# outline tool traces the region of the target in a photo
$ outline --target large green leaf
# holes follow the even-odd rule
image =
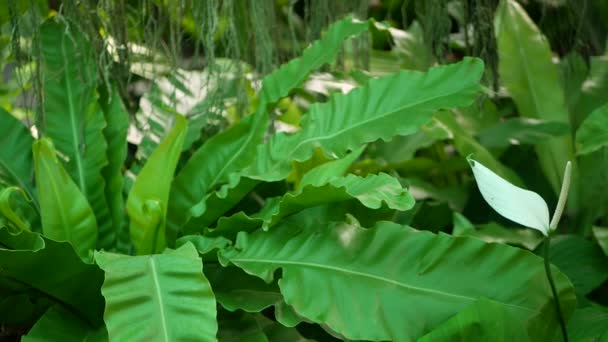
[[[503,305],[483,298],[476,301],[468,307],[442,324],[436,329],[422,337],[419,341],[421,342],[442,341],[520,341],[530,341],[524,324],[520,318]]]
[[[69,342],[105,342],[109,340],[105,326],[94,328],[84,321],[69,311],[58,306],[54,306],[47,310],[47,311],[21,340],[24,342],[64,341]]]
[[[57,149],[66,159],[65,166],[66,170],[90,204],[95,215],[99,230],[103,234],[112,229],[112,220],[104,193],[105,184],[101,171],[107,164],[106,150],[107,146],[103,133],[106,123],[102,112],[97,102],[97,72],[93,50],[78,26],[70,24],[64,17],[56,16],[45,21],[40,29],[41,51],[41,70],[43,70],[44,101],[42,122],[38,126],[44,136],[51,138]]]
[[[316,180],[309,179],[310,183],[294,192],[288,193],[278,200],[271,202],[263,208],[259,215],[264,221],[263,228],[266,229],[274,225],[284,217],[307,208],[319,205],[356,199],[365,206],[372,209],[378,209],[385,205],[389,208],[402,211],[410,210],[414,205],[414,198],[401,185],[398,180],[386,174],[372,175],[361,177],[351,174],[345,177],[337,177],[327,180],[320,178]]]
[[[68,241],[81,258],[88,259],[90,251],[95,250],[98,234],[96,221],[92,210],[83,194],[69,176],[57,158],[53,143],[47,138],[42,138],[34,143],[33,148],[36,182],[39,193],[39,199],[41,211],[42,230],[45,236],[56,241]]]
[[[520,115],[524,117],[565,123],[569,124],[569,115],[565,101],[563,90],[560,84],[558,67],[552,61],[553,56],[547,40],[526,13],[524,9],[514,0],[501,0],[494,22],[497,41],[499,61],[499,73],[502,84],[506,87],[517,106]],[[571,136],[567,135],[540,143],[536,147],[538,157],[544,172],[556,194],[560,191],[563,169],[568,161],[575,162],[573,144]],[[578,195],[576,171],[576,165],[573,165],[573,171],[572,196],[570,196],[569,205],[574,208],[578,207],[577,197]]]
[[[187,340],[196,341],[215,341],[217,330],[215,298],[210,286],[202,271],[202,263],[194,246],[188,243],[176,250],[167,250],[164,254],[141,256],[129,256],[96,251],[95,260],[105,272],[105,280],[101,291],[106,301],[104,318],[111,340],[121,341],[142,340],[167,341]]]
[[[169,214],[169,224],[172,230],[176,231],[193,217],[200,217],[206,210],[206,193],[228,181],[231,174],[239,171],[254,159],[256,146],[261,142],[266,131],[267,121],[266,107],[288,95],[291,90],[304,82],[310,73],[323,65],[333,61],[337,55],[344,40],[367,29],[367,24],[347,18],[332,25],[322,39],[314,43],[304,51],[302,57],[294,59],[263,79],[260,94],[260,103],[256,114],[248,117],[230,129],[212,138],[199,149],[195,153],[176,177],[172,191]],[[238,187],[238,179],[228,188],[233,189]]]
[[[17,186],[24,190],[33,201],[35,208],[39,210],[37,199],[33,185],[33,164],[31,150],[33,139],[27,128],[20,122],[6,111],[0,107],[0,146],[6,147],[0,149],[0,182],[9,185]]]
[[[608,104],[606,104],[593,111],[582,123],[576,133],[576,145],[578,154],[588,154],[608,145]]]
[[[274,278],[275,271],[282,270],[279,286],[287,304],[291,305],[297,313],[314,322],[325,324],[332,330],[354,340],[410,340],[420,337],[482,297],[495,301],[522,320],[532,340],[551,340],[558,330],[558,323],[553,310],[551,291],[546,279],[542,259],[521,249],[495,244],[487,244],[476,239],[455,237],[416,230],[389,222],[380,222],[373,229],[363,229],[355,224],[313,225],[308,229],[298,229],[297,225],[288,223],[276,227],[270,232],[240,233],[234,248],[223,251],[220,255],[223,264],[231,263],[269,282]],[[554,267],[553,272],[558,293],[566,319],[571,315],[576,305],[574,290],[567,278]]]
[[[38,234],[23,231],[16,235],[10,234],[7,229],[0,229],[0,269],[2,269],[1,278],[13,280],[37,291],[59,303],[66,306],[83,317],[92,324],[100,325],[103,312],[103,298],[99,292],[103,281],[103,274],[99,268],[93,265],[86,264],[75,254],[73,249],[68,243],[58,242],[44,238]]]
[[[127,133],[129,125],[128,114],[116,87],[112,87],[109,94],[101,98],[101,106],[103,110],[107,124],[103,132],[105,138],[108,143],[107,152],[108,165],[101,171],[106,182],[105,193],[105,197],[109,207],[112,221],[112,229],[105,231],[101,231],[98,246],[108,249],[113,247],[120,241],[120,250],[125,250],[125,236],[128,240],[128,235],[126,229],[123,190],[124,177],[121,171],[127,155]]]
[[[572,281],[579,299],[579,307],[583,302],[584,297],[608,279],[608,265],[606,257],[600,247],[594,243],[576,235],[561,235],[551,239],[550,259],[552,264],[556,266]]]
[[[292,161],[305,161],[311,157],[316,146],[327,155],[344,156],[347,151],[356,149],[363,144],[380,139],[389,140],[394,136],[412,134],[431,119],[432,115],[439,109],[465,106],[471,104],[475,98],[479,89],[479,81],[483,71],[483,64],[480,59],[466,58],[462,62],[433,68],[425,73],[414,71],[403,71],[397,74],[369,81],[365,86],[356,89],[345,95],[340,94],[332,96],[329,102],[311,106],[309,112],[302,122],[300,131],[292,135],[276,134],[270,141],[259,148],[256,160],[244,173],[247,177],[267,181],[275,181],[283,179],[290,173]]]
[[[568,334],[571,341],[605,341],[608,337],[608,309],[592,307],[585,308],[576,310],[572,318],[568,323]]]
[[[139,173],[130,191],[127,201],[127,210],[130,220],[130,235],[137,254],[141,255],[161,252],[166,246],[166,217],[170,188],[187,130],[187,120],[181,116],[177,116],[175,125],[165,139],[157,147]]]

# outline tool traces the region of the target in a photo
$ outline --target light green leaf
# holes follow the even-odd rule
[[[106,155],[107,146],[103,133],[106,123],[102,112],[97,102],[97,77],[96,60],[91,47],[80,28],[61,16],[56,16],[45,21],[40,28],[41,52],[41,67],[44,87],[43,120],[38,127],[44,136],[51,138],[58,152],[66,158],[65,169],[87,200],[93,210],[99,230],[103,234],[112,229],[112,220],[104,192],[105,184],[101,172],[108,162]]]
[[[31,151],[31,146],[33,142],[33,138],[27,128],[20,122],[6,111],[0,107],[0,146],[10,146],[10,148],[0,148],[0,183],[17,186],[24,190],[32,200],[37,211],[39,211],[37,199],[32,180],[33,178],[33,161]]]
[[[116,87],[112,87],[109,94],[101,98],[100,104],[104,114],[107,125],[103,131],[104,137],[108,143],[107,152],[108,165],[101,171],[106,183],[105,192],[105,197],[109,207],[112,221],[112,229],[105,231],[100,231],[99,246],[106,249],[113,248],[118,243],[118,249],[125,252],[129,249],[127,247],[128,234],[125,218],[123,191],[124,178],[122,172],[122,168],[127,155],[127,133],[129,126],[128,114]]]
[[[364,151],[365,147],[363,146],[349,153],[346,157],[330,161],[315,167],[304,174],[298,185],[299,188],[309,185],[320,185],[325,184],[335,177],[345,175],[351,165],[361,154]]]
[[[181,116],[177,116],[176,122],[172,130],[158,146],[139,173],[132,187],[127,200],[127,210],[130,220],[130,234],[133,244],[138,255],[157,253],[161,252],[166,246],[166,217],[170,187],[187,130],[187,120]]]
[[[608,310],[604,308],[594,307],[585,308],[576,310],[572,318],[567,325],[569,337],[571,341],[605,341],[608,337]]]
[[[108,342],[108,337],[105,326],[97,327],[93,327],[69,311],[57,306],[53,306],[41,317],[26,335],[22,337],[21,341],[26,342],[64,341],[67,342]]]
[[[466,58],[461,62],[432,68],[427,72],[405,71],[383,78],[370,80],[366,85],[356,89],[345,95],[339,94],[332,96],[329,102],[312,105],[301,124],[301,130],[293,135],[277,134],[267,143],[259,147],[256,162],[242,173],[251,178],[266,181],[275,181],[283,179],[290,173],[292,161],[303,162],[311,157],[316,146],[329,156],[334,155],[342,157],[350,150],[358,148],[363,144],[380,139],[389,140],[394,136],[412,134],[431,119],[432,115],[439,109],[465,106],[472,103],[479,89],[479,81],[484,68],[480,59]],[[409,89],[405,94],[402,89]]]
[[[520,188],[508,182],[480,163],[472,159],[468,159],[475,177],[478,187],[485,201],[497,212],[504,217],[521,225],[538,230],[547,236],[549,231],[549,212],[547,204],[537,193]]]
[[[569,124],[569,115],[559,77],[559,71],[557,65],[552,62],[553,55],[547,40],[526,13],[524,9],[514,0],[501,0],[497,10],[494,23],[497,42],[499,62],[499,73],[502,84],[506,87],[517,106],[518,112],[522,117],[559,122]],[[562,180],[562,171],[567,162],[575,160],[573,143],[570,134],[537,144],[536,149],[541,166],[555,193],[559,193]],[[569,203],[574,208],[578,206],[576,196],[571,196]],[[577,185],[572,183],[572,194],[578,194]],[[576,165],[573,165],[573,173],[576,174]],[[577,180],[576,176],[572,176],[572,180]]]
[[[89,204],[84,196],[58,160],[53,144],[48,138],[42,138],[34,143],[33,148],[36,182],[39,193],[39,199],[41,211],[42,230],[45,236],[56,241],[66,241],[70,243],[78,255],[86,261],[89,257],[89,252],[95,250],[98,232],[95,217]]]
[[[14,280],[30,289],[34,289],[68,307],[95,326],[100,326],[104,302],[99,291],[103,281],[103,274],[98,267],[84,263],[68,243],[54,241],[43,237],[39,234],[23,231],[15,235],[11,234],[7,229],[0,229],[0,268],[2,272],[2,277]]]
[[[496,244],[486,244],[476,239],[462,238],[416,230],[388,222],[380,222],[374,228],[364,229],[353,224],[337,223],[329,226],[319,225],[311,229],[301,229],[291,224],[277,227],[271,232],[258,231],[252,234],[240,233],[235,248],[219,253],[223,264],[231,263],[270,283],[278,269],[282,270],[279,286],[286,302],[299,314],[311,321],[322,324],[351,340],[390,340],[405,341],[419,338],[482,297],[495,301],[521,319],[532,340],[552,340],[558,330],[558,322],[554,315],[551,292],[546,280],[542,259],[522,249]],[[574,290],[566,277],[554,267],[553,272],[565,317],[570,317],[576,305]]]
[[[162,341],[192,340],[203,341],[215,341],[217,330],[215,297],[208,282],[202,272],[202,263],[193,245],[186,244],[177,250],[168,250],[160,255],[131,256],[100,252],[95,252],[95,260],[105,272],[105,280],[101,290],[106,302],[104,318],[111,341],[149,340]]]
[[[418,342],[445,341],[520,341],[524,342],[530,340],[523,321],[506,307],[496,302],[482,298],[476,301],[464,310],[442,324],[436,329],[419,339]]]
[[[576,133],[576,140],[577,154],[588,154],[608,145],[608,104],[606,104],[593,111],[582,123]]]
[[[402,211],[410,210],[414,205],[414,199],[401,185],[398,180],[386,174],[372,175],[362,177],[351,174],[344,177],[335,177],[328,180],[320,179],[311,179],[309,184],[294,192],[287,193],[280,200],[272,202],[261,210],[258,216],[264,220],[263,228],[267,229],[277,223],[284,217],[307,208],[319,205],[356,199],[363,205],[372,209],[379,209],[384,205],[389,208]]]

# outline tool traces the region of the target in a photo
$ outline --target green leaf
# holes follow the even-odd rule
[[[33,184],[33,161],[31,151],[33,139],[27,128],[10,114],[0,107],[0,146],[10,146],[10,148],[0,148],[0,183],[17,186],[25,191],[33,202],[37,211],[39,211],[37,199]]]
[[[68,243],[58,242],[44,238],[38,234],[23,231],[16,235],[12,234],[5,229],[0,229],[0,261],[1,277],[14,280],[39,292],[70,308],[71,312],[77,312],[90,323],[100,325],[103,312],[103,298],[99,292],[103,281],[103,274],[99,268],[93,265],[85,264]]]
[[[576,140],[577,154],[588,154],[608,145],[608,104],[607,104],[593,111],[582,123],[576,133]]]
[[[507,244],[521,246],[529,250],[533,250],[539,246],[543,241],[543,237],[535,231],[527,229],[507,228],[493,222],[486,224],[475,226],[462,215],[454,211],[454,227],[453,236],[461,236],[474,237],[489,243],[494,243]]]
[[[576,310],[576,311],[571,319],[568,323],[568,334],[571,341],[605,341],[608,336],[608,311],[604,308],[589,307]]]
[[[341,50],[343,42],[350,37],[361,33],[367,30],[369,23],[366,21],[360,21],[349,17],[336,22],[330,27],[320,40],[314,42],[303,52],[301,57],[294,59],[280,67],[280,68],[264,78],[260,92],[260,100],[262,104],[271,104],[288,95],[289,91],[301,85],[306,79],[311,72],[319,68],[325,64],[333,62],[336,57]]]
[[[442,341],[505,341],[509,340],[514,341],[530,341],[523,321],[503,305],[483,298],[476,301],[464,310],[442,324],[436,329],[419,339],[420,342]]]
[[[170,187],[187,130],[187,121],[181,116],[177,116],[176,122],[172,130],[151,155],[137,177],[132,187],[127,200],[127,210],[130,220],[130,234],[133,244],[138,255],[156,253],[160,252],[166,247],[165,226]]]
[[[262,209],[259,215],[264,221],[263,228],[267,229],[277,223],[284,217],[307,208],[329,203],[345,201],[355,199],[365,206],[372,209],[380,209],[384,204],[389,208],[402,211],[410,210],[414,205],[414,199],[401,185],[398,180],[386,174],[372,175],[361,177],[351,174],[344,177],[335,177],[328,180],[322,178],[316,179],[309,179],[310,183],[294,192],[287,193],[279,200],[271,203]]]
[[[83,342],[87,341],[98,342],[104,342],[108,341],[108,336],[104,325],[97,328],[92,327],[87,323],[69,311],[57,306],[53,306],[47,311],[21,340],[24,342],[50,341]]]
[[[269,282],[279,268],[283,272],[278,284],[286,302],[307,319],[322,324],[351,340],[412,340],[427,333],[483,296],[498,303],[522,319],[532,340],[551,340],[558,330],[558,323],[553,311],[551,292],[545,276],[542,259],[518,248],[495,244],[486,244],[476,239],[452,237],[444,234],[437,235],[382,221],[369,230],[351,224],[317,225],[310,229],[299,229],[293,224],[278,226],[271,232],[258,231],[252,234],[241,233],[234,248],[220,253],[222,264],[231,263]],[[577,306],[574,290],[566,277],[554,267],[553,272],[558,293],[566,320]]]
[[[520,116],[527,118],[539,119],[569,124],[569,115],[559,77],[559,71],[557,65],[552,62],[552,53],[547,40],[526,13],[524,9],[514,0],[501,0],[494,22],[498,50],[499,64],[499,73],[502,84],[506,87],[517,106]],[[560,191],[563,169],[568,161],[575,162],[573,144],[570,134],[562,137],[539,143],[536,147],[537,154],[544,173],[556,194]],[[576,209],[577,205],[576,196],[571,196],[569,204]],[[572,183],[572,194],[578,194],[577,185]],[[576,175],[571,178],[576,181]]]
[[[31,231],[31,227],[28,221],[23,219],[13,208],[10,203],[11,195],[18,192],[22,194],[27,200],[27,196],[24,191],[20,188],[16,187],[10,187],[0,190],[0,212],[8,221],[9,226],[15,231],[20,231],[22,230]]]
[[[92,207],[100,233],[104,233],[112,229],[112,220],[104,193],[105,185],[101,172],[108,162],[106,155],[107,145],[102,131],[106,125],[103,114],[97,102],[97,77],[96,60],[90,45],[77,25],[72,25],[64,17],[56,16],[45,21],[40,28],[41,50],[41,68],[44,72],[43,77],[44,94],[43,119],[39,127],[44,136],[51,138],[58,152],[66,158],[65,169]]]
[[[39,199],[41,211],[42,230],[45,236],[56,241],[66,241],[70,243],[78,255],[86,261],[89,257],[89,252],[95,249],[98,235],[97,226],[94,214],[85,197],[69,176],[57,158],[53,143],[47,138],[42,138],[34,143],[33,148],[36,182],[39,193]]]
[[[517,187],[502,178],[480,163],[472,159],[468,159],[475,177],[480,192],[487,203],[497,212],[504,217],[521,225],[538,230],[547,236],[549,231],[549,211],[546,202],[537,193]]]
[[[109,207],[112,221],[112,229],[105,231],[100,231],[99,244],[102,248],[108,249],[118,243],[118,249],[122,251],[128,251],[126,247],[128,238],[128,233],[126,228],[123,190],[124,178],[122,172],[122,168],[127,155],[127,133],[129,125],[128,114],[116,87],[112,87],[110,93],[102,98],[101,104],[107,125],[103,131],[104,137],[108,143],[107,152],[108,165],[101,171],[106,183],[105,192],[105,197]]]
[[[467,131],[462,127],[460,125],[452,113],[446,111],[438,112],[434,117],[435,122],[449,132],[453,139],[455,147],[461,156],[467,156],[473,154],[478,160],[492,168],[498,174],[502,177],[517,185],[523,185],[523,183],[515,172],[505,166],[497,159]]]
[[[431,119],[432,115],[439,109],[465,106],[472,103],[479,89],[479,81],[484,68],[480,59],[466,58],[461,62],[433,68],[427,72],[405,71],[383,78],[370,80],[365,86],[358,88],[345,95],[339,94],[332,96],[329,102],[312,105],[301,125],[301,130],[293,135],[277,134],[267,143],[259,147],[256,161],[243,174],[251,178],[266,181],[275,181],[283,179],[290,173],[292,161],[301,162],[310,159],[316,146],[327,155],[344,156],[347,151],[355,149],[366,143],[380,139],[389,140],[394,136],[412,134]],[[403,94],[403,89],[410,90]]]
[[[598,244],[601,248],[606,256],[608,256],[608,228],[594,226],[592,229],[593,234],[598,243]]]
[[[271,104],[288,95],[291,90],[303,83],[310,73],[325,64],[334,60],[340,50],[341,44],[344,40],[367,29],[367,24],[347,18],[332,25],[322,39],[315,42],[303,52],[302,57],[294,59],[264,78],[260,92],[260,102],[257,113],[246,118],[240,123],[208,140],[201,148],[197,150],[177,176],[172,190],[169,214],[169,224],[172,231],[176,231],[193,217],[199,217],[205,213],[207,193],[219,185],[229,181],[229,176],[247,166],[254,159],[256,146],[261,142],[266,131],[267,121],[266,106]],[[225,190],[237,188],[238,180],[232,180],[232,185]]]
[[[572,282],[575,288],[578,298],[583,299],[588,294],[602,284],[608,277],[608,265],[606,257],[601,249],[594,243],[576,235],[560,235],[551,239],[550,259],[552,264],[558,267]]]
[[[101,290],[106,302],[104,318],[111,340],[146,340],[167,341],[186,340],[214,341],[217,330],[215,297],[207,280],[202,272],[202,263],[193,245],[186,244],[176,250],[167,250],[164,254],[140,256],[130,256],[101,252],[95,252],[95,260],[105,272],[105,280]]]
[[[315,184],[319,185],[328,183],[332,178],[345,175],[353,162],[361,155],[365,148],[363,145],[362,147],[349,153],[346,157],[330,161],[315,167],[306,172],[298,184],[299,188],[309,185]]]
[[[570,128],[566,123],[554,121],[549,121],[525,118],[513,118],[498,123],[481,131],[478,135],[479,142],[487,148],[504,148],[513,145],[526,144],[535,145],[541,142],[545,142],[554,137],[560,136],[570,133]]]

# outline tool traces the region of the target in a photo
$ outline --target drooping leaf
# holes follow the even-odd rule
[[[576,235],[560,235],[551,239],[550,259],[552,264],[556,266],[572,281],[579,299],[579,306],[586,295],[599,286],[608,279],[608,265],[606,257],[600,248],[594,243]]]
[[[414,198],[400,184],[398,180],[386,174],[372,175],[361,177],[351,174],[344,177],[335,177],[328,180],[322,179],[310,179],[307,185],[294,192],[288,193],[278,200],[263,208],[259,215],[264,221],[263,229],[267,229],[279,222],[281,218],[310,207],[319,205],[356,199],[365,206],[372,209],[378,209],[385,205],[389,208],[402,211],[410,210],[414,204]]]
[[[177,116],[176,123],[163,142],[161,142],[152,154],[138,175],[130,191],[127,201],[127,210],[130,220],[130,234],[132,242],[138,255],[156,253],[161,252],[166,246],[166,216],[170,189],[176,167],[187,130],[187,120],[181,116]]]
[[[72,312],[77,312],[90,323],[96,325],[101,324],[104,303],[103,298],[99,292],[103,281],[103,274],[99,268],[93,265],[85,264],[68,243],[58,242],[45,238],[38,234],[23,231],[16,235],[11,234],[5,229],[0,229],[0,266],[3,277],[15,280],[24,285],[32,288],[70,308]]]
[[[518,187],[508,182],[480,163],[472,159],[468,159],[472,169],[479,189],[486,202],[497,212],[504,217],[521,225],[538,230],[547,236],[549,229],[549,212],[547,204],[537,193],[524,189]]]
[[[468,307],[442,324],[436,329],[419,339],[420,342],[443,341],[470,341],[474,340],[485,341],[520,341],[524,342],[530,340],[524,324],[520,318],[503,305],[487,299],[482,298],[476,301]]]
[[[605,341],[608,336],[608,312],[605,308],[587,307],[588,308],[577,309],[567,326],[569,339],[573,341]]]
[[[313,152],[313,147],[318,147],[327,155],[344,156],[347,151],[355,149],[366,143],[380,139],[389,140],[394,136],[414,133],[423,125],[428,122],[437,110],[469,105],[474,99],[479,89],[479,80],[483,71],[483,64],[479,59],[465,58],[462,62],[432,68],[427,72],[403,71],[397,74],[378,79],[371,80],[364,86],[356,89],[345,95],[339,94],[332,97],[329,102],[311,106],[309,112],[302,122],[300,131],[290,136],[281,133],[274,135],[270,141],[259,148],[256,160],[243,174],[250,178],[267,181],[275,181],[283,179],[289,174],[292,161],[302,162],[310,158]]]
[[[41,70],[44,70],[43,75],[44,94],[43,119],[40,129],[44,136],[51,138],[56,149],[66,158],[65,169],[90,204],[96,219],[99,231],[104,234],[112,229],[112,220],[104,192],[105,186],[102,170],[108,163],[106,154],[107,144],[102,131],[106,125],[103,113],[97,102],[97,77],[96,60],[91,47],[84,34],[77,25],[73,25],[65,18],[57,16],[45,21],[40,28],[41,50]]]
[[[212,341],[216,340],[217,327],[215,298],[208,281],[202,273],[202,263],[193,245],[188,243],[176,250],[167,250],[164,254],[140,256],[129,256],[96,251],[95,260],[105,272],[105,279],[101,291],[106,301],[104,317],[110,340],[144,340],[167,341],[185,340]]]
[[[576,133],[576,140],[577,154],[588,154],[608,145],[608,104],[607,104],[593,111],[582,123]]]
[[[548,121],[525,118],[514,118],[509,119],[487,128],[481,131],[478,135],[479,140],[481,144],[488,148],[502,148],[507,147],[513,144],[528,144],[533,145],[550,140],[551,138],[564,135],[570,132],[570,127],[566,124],[562,122]]]
[[[116,87],[111,87],[111,93],[101,98],[100,104],[104,114],[107,125],[103,131],[104,136],[108,144],[107,151],[107,155],[108,165],[102,170],[102,174],[105,180],[106,185],[105,190],[105,197],[109,207],[112,221],[112,229],[100,232],[99,242],[99,246],[108,249],[114,247],[117,243],[120,251],[124,251],[128,250],[125,246],[128,238],[128,233],[126,228],[123,192],[124,177],[121,171],[127,155],[127,132],[129,127],[128,114]]]
[[[7,148],[0,148],[0,183],[17,186],[24,190],[32,200],[37,211],[39,211],[39,207],[37,203],[37,198],[33,184],[33,161],[31,151],[31,146],[33,142],[33,138],[26,127],[10,114],[0,107],[0,145]]]
[[[461,311],[482,297],[495,301],[522,320],[532,340],[551,340],[557,331],[558,323],[554,315],[550,288],[546,282],[542,259],[520,249],[497,244],[486,244],[476,239],[452,237],[444,234],[437,235],[382,221],[370,229],[363,229],[355,225],[342,223],[310,229],[299,229],[293,224],[278,226],[270,232],[241,233],[234,248],[220,253],[222,264],[231,263],[269,282],[274,278],[275,271],[282,270],[279,286],[287,304],[291,305],[297,313],[314,322],[325,324],[332,330],[352,340],[410,340],[421,337],[455,314]],[[553,272],[564,315],[569,318],[577,304],[573,287],[565,276],[554,267]]]
[[[45,236],[56,241],[66,241],[70,243],[78,255],[85,260],[89,258],[89,252],[96,248],[98,234],[96,220],[92,209],[84,196],[58,160],[53,144],[48,138],[42,138],[34,143],[33,148],[36,182],[39,193],[39,199],[41,211],[42,230]]]
[[[105,326],[97,327],[93,327],[69,311],[64,309],[59,306],[53,306],[44,314],[25,336],[20,340],[24,342],[51,341],[82,342],[88,341],[97,342],[108,342],[108,335]]]
[[[261,142],[266,131],[267,121],[266,106],[271,104],[288,95],[292,89],[301,85],[312,71],[334,60],[340,50],[341,43],[348,38],[367,29],[367,23],[358,22],[351,18],[347,18],[332,25],[322,39],[314,43],[304,51],[302,57],[294,59],[264,78],[260,92],[260,103],[256,114],[248,117],[230,129],[208,140],[192,157],[176,177],[172,191],[169,215],[169,224],[172,231],[176,231],[193,217],[199,217],[205,213],[207,192],[228,181],[231,174],[241,170],[254,159],[256,146]],[[225,190],[237,188],[239,179],[233,177],[232,185]]]
[[[497,10],[494,23],[497,42],[499,62],[499,73],[502,84],[506,87],[517,106],[520,117],[539,119],[569,124],[569,116],[562,87],[560,85],[558,68],[552,61],[552,53],[547,40],[529,17],[523,8],[514,0],[501,0]],[[541,143],[536,146],[537,155],[544,173],[556,194],[560,191],[563,169],[568,161],[574,162],[574,151],[573,144],[570,134]],[[578,187],[573,181],[569,205],[576,209],[578,205],[577,201]],[[576,171],[576,164],[572,167]],[[573,180],[578,181],[574,175]]]

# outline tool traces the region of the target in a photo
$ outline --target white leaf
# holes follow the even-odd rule
[[[479,189],[486,202],[497,212],[504,217],[521,225],[541,231],[547,237],[550,222],[548,206],[541,196],[534,192],[520,188],[508,182],[477,161],[468,159],[473,171]]]

